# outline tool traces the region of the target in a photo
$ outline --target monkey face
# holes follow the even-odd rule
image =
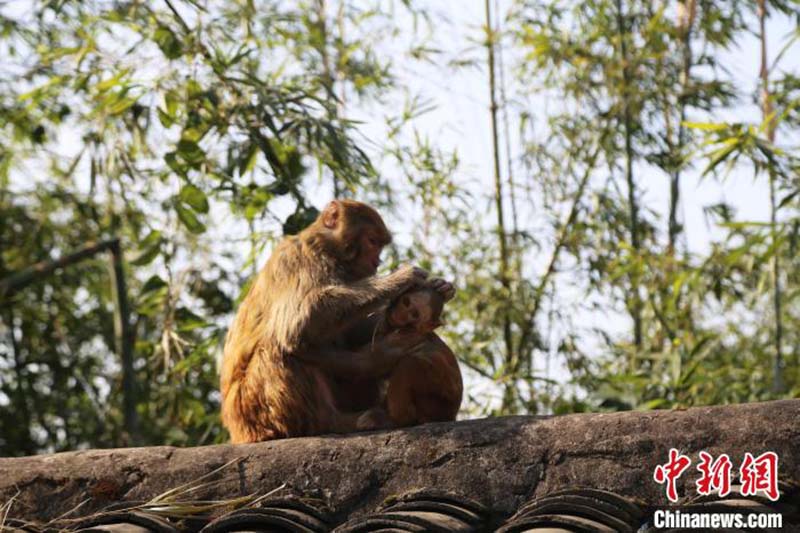
[[[379,214],[373,209],[365,204],[348,200],[335,200],[328,205],[318,219],[317,224],[325,230],[320,235],[326,243],[327,253],[336,258],[340,266],[344,267],[350,280],[358,280],[374,275],[380,264],[380,255],[384,246],[391,242],[391,236]]]
[[[418,291],[404,294],[387,310],[386,316],[389,326],[395,328],[410,328],[422,332],[431,331],[440,325],[438,318],[434,313],[432,295],[430,291]]]
[[[358,238],[358,252],[355,261],[358,272],[364,277],[370,276],[375,274],[381,262],[380,255],[385,244],[385,240],[376,234],[367,227]]]

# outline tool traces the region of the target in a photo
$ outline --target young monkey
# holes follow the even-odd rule
[[[416,287],[403,294],[386,308],[382,334],[419,335],[423,340],[414,350],[399,361],[389,376],[385,400],[386,409],[393,425],[400,427],[430,422],[455,420],[462,400],[463,384],[457,361],[452,351],[434,330],[442,324],[440,317],[444,303],[444,297],[432,287]]]

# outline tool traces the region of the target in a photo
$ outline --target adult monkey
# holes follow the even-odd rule
[[[382,248],[392,240],[379,213],[365,204],[349,200],[335,200],[326,206],[315,222],[296,236],[285,238],[275,249],[245,298],[227,335],[221,372],[222,420],[234,443],[378,428],[387,423],[374,409],[358,412],[346,412],[337,407],[330,379],[337,376],[352,379],[376,379],[387,374],[402,356],[408,353],[416,339],[399,335],[390,336],[357,349],[321,349],[339,343],[343,334],[409,288],[424,281],[428,273],[416,267],[405,266],[385,277],[375,277]]]

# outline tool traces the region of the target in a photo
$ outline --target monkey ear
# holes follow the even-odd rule
[[[323,211],[322,215],[322,222],[325,227],[329,229],[333,229],[337,227],[341,214],[340,206],[338,202],[334,200],[327,205]]]

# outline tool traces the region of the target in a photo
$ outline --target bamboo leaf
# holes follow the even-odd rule
[[[710,159],[709,163],[703,171],[702,174],[704,176],[712,172],[718,165],[724,161],[736,150],[737,146],[736,144],[732,144],[712,153]]]
[[[160,26],[154,33],[153,38],[157,45],[168,59],[177,59],[183,54],[183,44],[171,29],[165,26]]]
[[[203,234],[206,230],[205,225],[201,222],[193,211],[183,206],[182,202],[175,202],[175,208],[180,220],[191,233],[198,234]]]
[[[151,292],[164,288],[168,286],[166,282],[158,275],[153,275],[146,281],[141,290],[141,294],[145,294]]]
[[[206,195],[202,190],[195,186],[188,183],[187,185],[183,186],[179,194],[179,199],[184,203],[190,206],[195,212],[206,214],[209,210],[209,203]]]
[[[688,128],[700,130],[705,131],[723,131],[727,129],[730,125],[723,123],[711,123],[689,122],[682,122],[683,125]]]
[[[795,190],[787,195],[783,198],[781,200],[778,205],[778,209],[782,208],[789,204],[800,192],[800,190]]]

